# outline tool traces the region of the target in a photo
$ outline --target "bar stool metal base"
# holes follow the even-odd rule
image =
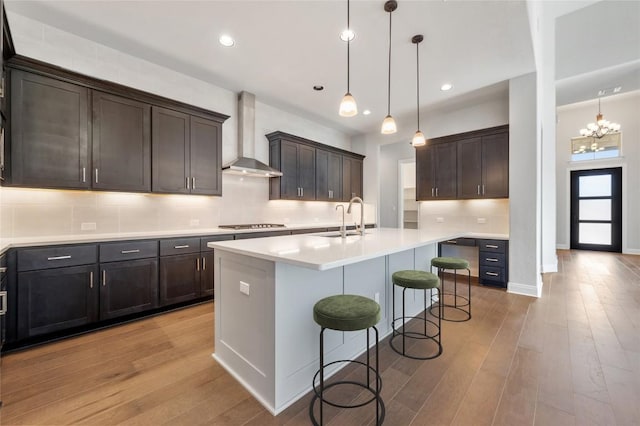
[[[375,346],[375,368],[370,365],[369,328],[366,330],[367,338],[366,362],[355,360],[338,360],[324,365],[324,332],[327,328],[322,328],[320,334],[320,368],[315,374],[313,380],[313,390],[314,394],[310,402],[309,409],[309,415],[313,425],[318,426],[323,424],[323,407],[324,403],[335,407],[344,409],[361,407],[369,404],[375,401],[376,407],[376,426],[382,425],[385,417],[386,409],[381,395],[382,381],[379,371],[379,358],[378,347],[379,339],[377,327],[373,326],[376,341]],[[339,363],[349,363],[358,364],[365,367],[367,372],[366,384],[351,380],[336,381],[326,385],[324,382],[324,369],[330,366]],[[362,388],[368,391],[372,396],[364,402],[349,404],[343,404],[325,399],[324,392],[333,387],[341,385],[354,385]],[[320,400],[319,409],[319,423],[316,417],[314,411],[315,402]],[[316,379],[320,376],[319,384],[316,386]],[[371,383],[375,380],[375,386]]]
[[[457,293],[457,270],[453,269],[454,273],[454,292],[444,292],[444,281],[443,272],[449,269],[444,268],[437,268],[441,282],[442,290],[437,304],[432,303],[429,311],[436,317],[440,315],[442,320],[453,322],[464,322],[471,319],[471,290],[470,269],[466,268],[468,275],[468,280],[467,285],[468,289],[467,296],[462,296]],[[452,310],[456,310],[463,313],[462,318],[452,318],[451,315],[447,315],[447,309]],[[445,296],[453,296],[453,304],[444,302]],[[439,307],[437,314],[433,312],[434,307]],[[458,299],[463,302],[458,303]]]
[[[426,288],[424,291],[424,306],[423,317],[415,316],[405,316],[405,292],[408,288],[404,286],[403,291],[402,310],[403,316],[395,318],[395,288],[393,289],[392,300],[392,336],[390,340],[390,346],[396,353],[409,358],[421,360],[433,359],[441,355],[443,350],[441,342],[441,320],[442,314],[433,317],[438,319],[438,323],[427,318],[427,313],[431,311],[426,308]],[[431,340],[437,344],[438,350],[436,354],[425,356],[420,356],[408,354],[406,350],[406,338],[421,340]],[[406,320],[416,319],[424,324],[424,328],[423,332],[411,331],[406,331]],[[428,323],[437,328],[437,332],[431,335],[427,331]],[[395,330],[395,322],[399,320],[403,321],[402,331]],[[400,350],[394,343],[396,338],[402,336],[402,346]],[[430,289],[430,300],[433,301],[433,289]],[[439,295],[441,289],[437,289]]]

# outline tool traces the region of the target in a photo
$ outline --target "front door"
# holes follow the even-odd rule
[[[622,168],[609,168],[603,169],[571,171],[571,248],[576,249],[621,252],[622,244]]]

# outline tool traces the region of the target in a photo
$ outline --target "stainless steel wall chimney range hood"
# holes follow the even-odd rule
[[[266,178],[282,176],[282,172],[267,165],[253,158],[255,154],[255,94],[244,91],[240,93],[238,100],[238,158],[222,168],[224,173],[235,174],[244,176],[261,177]]]

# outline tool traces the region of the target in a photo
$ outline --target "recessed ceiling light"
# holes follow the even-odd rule
[[[354,31],[349,29],[346,29],[341,32],[340,37],[341,40],[346,42],[347,41],[352,41],[355,37],[355,33]]]
[[[442,85],[440,89],[442,91],[448,91],[452,89],[453,87],[453,85],[449,83],[446,83]]]
[[[613,91],[614,93],[618,93],[620,92],[622,88],[621,86],[618,86],[614,88]]]
[[[235,43],[234,39],[229,35],[225,34],[224,34],[219,37],[219,43],[224,46],[226,47],[230,47],[234,45]]]
[[[604,96],[607,92],[607,90],[606,89],[602,89],[598,91],[598,96]]]
[[[324,88],[324,86],[320,85],[314,85],[313,88],[315,91],[322,91]]]
[[[363,115],[370,115],[371,113],[371,111],[367,109],[368,110],[364,110],[363,113]]]

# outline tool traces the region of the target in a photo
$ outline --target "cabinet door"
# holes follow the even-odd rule
[[[280,150],[280,171],[284,174],[280,179],[280,199],[298,199],[300,195],[297,172],[298,174],[298,144],[282,140]]]
[[[455,199],[457,195],[457,151],[455,143],[444,143],[435,145],[435,167],[436,199]]]
[[[200,296],[200,253],[192,254],[160,257],[160,305],[164,306],[194,299]]]
[[[483,168],[482,172],[484,189],[483,196],[487,198],[505,198],[509,196],[509,147],[508,132],[482,137],[482,160]]]
[[[431,200],[435,198],[435,183],[434,176],[435,172],[434,167],[434,145],[426,145],[416,149],[416,196],[417,200]]]
[[[88,89],[54,79],[14,70],[11,73],[11,150],[9,162],[11,183],[15,185],[41,187],[86,189],[90,187],[90,169],[88,151]]]
[[[189,147],[190,137],[189,115],[158,107],[152,107],[152,191],[168,193],[189,193],[191,185],[188,181],[190,165]]]
[[[83,325],[96,321],[98,317],[98,271],[95,265],[80,266],[18,273],[18,338],[22,339]]]
[[[222,169],[221,158],[222,154],[221,129],[221,124],[216,122],[195,116],[191,116],[190,121],[190,163],[191,193],[195,194],[216,195],[222,195]]]
[[[363,198],[363,161],[356,159],[352,159],[350,179],[351,179],[351,197],[357,196]]]
[[[151,133],[150,106],[140,102],[95,91],[91,94],[93,98],[92,161],[92,185],[94,189],[133,191],[151,191]]]
[[[316,149],[316,200],[323,201],[338,201],[342,199],[342,157],[341,155],[318,149]]]
[[[299,187],[301,188],[300,199],[305,200],[316,200],[316,181],[315,170],[316,162],[315,157],[316,153],[316,149],[305,145],[298,145],[298,179]]]
[[[158,264],[156,258],[101,264],[100,289],[100,319],[104,320],[151,309],[158,306]]]
[[[201,266],[201,295],[205,296],[214,295],[214,254],[213,250],[211,250],[202,253]]]
[[[458,141],[457,152],[458,159],[457,166],[457,194],[458,198],[480,198],[482,195],[482,145],[481,138],[472,138]]]

